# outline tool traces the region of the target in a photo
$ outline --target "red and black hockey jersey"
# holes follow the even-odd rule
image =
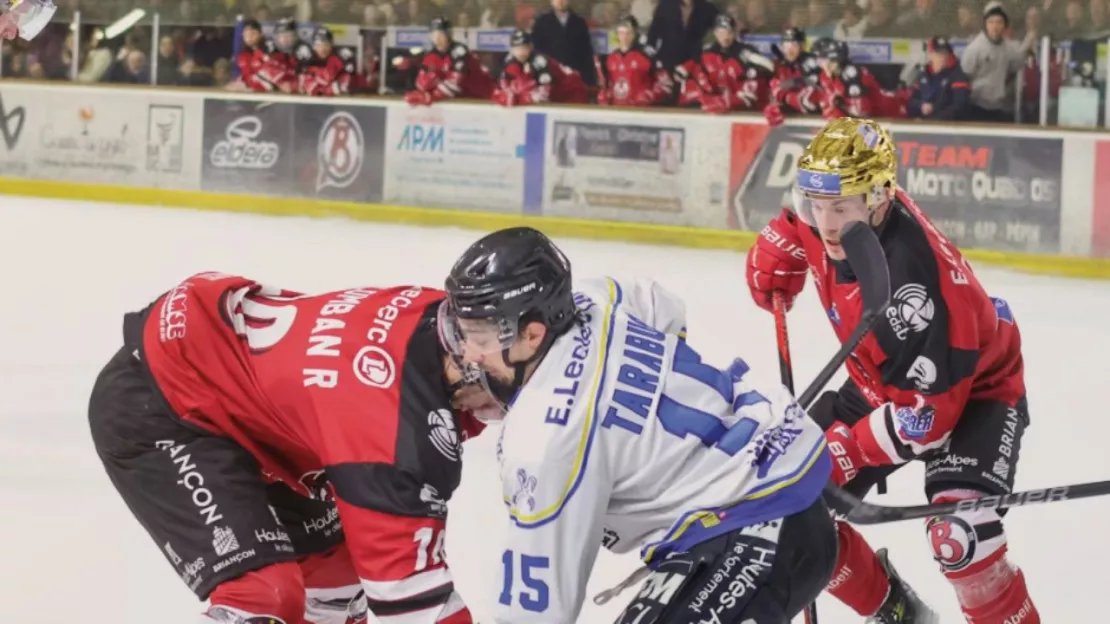
[[[261,465],[260,479],[283,482],[305,497],[334,497],[352,558],[373,612],[406,615],[405,623],[470,623],[470,615],[456,591],[442,552],[447,504],[461,477],[460,441],[482,428],[469,414],[453,413],[443,375],[443,355],[433,321],[443,292],[419,287],[359,288],[319,295],[305,295],[263,285],[243,277],[204,272],[180,283],[141,313],[129,315],[124,325],[128,344],[135,344],[169,407],[184,421],[235,441],[253,455]]]

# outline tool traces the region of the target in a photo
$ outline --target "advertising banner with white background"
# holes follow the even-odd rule
[[[528,166],[542,168],[543,148],[543,113],[498,109],[482,105],[465,105],[414,107],[399,103],[389,107],[385,149],[386,155],[384,199],[387,203],[500,212],[521,212],[525,207],[525,173]]]
[[[725,226],[724,200],[728,173],[727,138],[714,138],[712,130],[713,118],[681,114],[669,115],[664,119],[655,116],[623,114],[607,111],[594,115],[552,113],[544,172],[544,215],[721,228]]]
[[[172,93],[141,90],[117,91],[76,87],[50,87],[5,82],[0,89],[0,164],[5,174],[29,178],[190,190],[199,188],[199,158],[202,115],[200,99]]]

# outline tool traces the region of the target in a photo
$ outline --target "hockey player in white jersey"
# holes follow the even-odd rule
[[[653,572],[617,622],[630,624],[729,623],[784,624],[816,598],[829,580],[837,549],[834,525],[819,496],[832,471],[822,432],[780,383],[760,383],[741,359],[724,370],[705,363],[685,340],[683,303],[651,281],[585,281],[572,293],[570,263],[546,236],[531,228],[513,228],[488,235],[466,250],[446,281],[447,303],[439,309],[442,340],[453,355],[482,369],[493,393],[508,405],[498,446],[503,492],[512,519],[502,557],[502,579],[494,618],[497,622],[574,623],[581,609],[588,578],[600,546],[621,553],[637,550]]]

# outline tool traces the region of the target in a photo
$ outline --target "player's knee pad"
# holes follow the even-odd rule
[[[1001,517],[994,509],[981,509],[934,517],[927,522],[927,534],[934,557],[955,589],[961,605],[966,608],[991,603],[1006,594],[1015,583],[1020,582],[1020,572],[1006,559],[1007,543]],[[984,493],[972,490],[947,490],[932,497],[935,503],[952,502],[982,497]]]
[[[328,552],[309,556],[300,561],[306,589],[305,618],[310,624],[360,624],[366,622],[368,615],[368,604],[359,578],[351,560],[349,552],[345,545],[341,545]]]
[[[296,562],[285,562],[270,565],[247,573],[237,578],[222,583],[210,594],[209,599],[212,606],[207,615],[214,622],[238,622],[235,617],[248,622],[269,622],[273,620],[286,624],[301,623],[304,617],[306,598],[303,576],[300,568]]]

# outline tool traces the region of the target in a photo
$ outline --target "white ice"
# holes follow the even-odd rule
[[[477,236],[477,232],[180,211],[0,197],[0,271],[4,302],[0,320],[0,620],[25,624],[70,622],[192,624],[200,606],[114,492],[93,451],[86,423],[86,400],[96,373],[120,344],[121,314],[141,307],[185,276],[205,269],[244,274],[270,283],[310,292],[365,285],[440,284],[453,259]],[[1018,487],[1029,488],[1110,478],[1105,442],[1109,331],[1110,287],[1104,283],[1031,276],[983,268],[978,273],[992,294],[1009,300],[1023,330],[1032,424],[1022,445]],[[684,297],[689,305],[692,344],[712,362],[724,363],[739,355],[756,367],[777,368],[771,317],[751,304],[744,284],[742,256],[738,254],[563,240],[577,275],[651,276]],[[1013,560],[1023,567],[1045,623],[1102,621],[1106,609],[1109,498],[1016,509],[1006,519]],[[482,621],[499,590],[498,535],[504,522],[489,434],[467,445],[463,483],[451,502],[448,554],[460,591]],[[921,523],[915,521],[862,529],[875,546],[890,546],[896,566],[942,614],[942,622],[962,622],[952,592],[931,559]],[[833,334],[810,285],[789,319],[799,386],[812,377],[836,347]],[[602,553],[590,583],[590,595],[619,581],[638,564],[635,559]],[[922,502],[922,468],[913,464],[894,477],[885,504]],[[822,624],[863,621],[827,596],[819,603]],[[602,609],[587,603],[579,622],[611,622],[629,593]]]

